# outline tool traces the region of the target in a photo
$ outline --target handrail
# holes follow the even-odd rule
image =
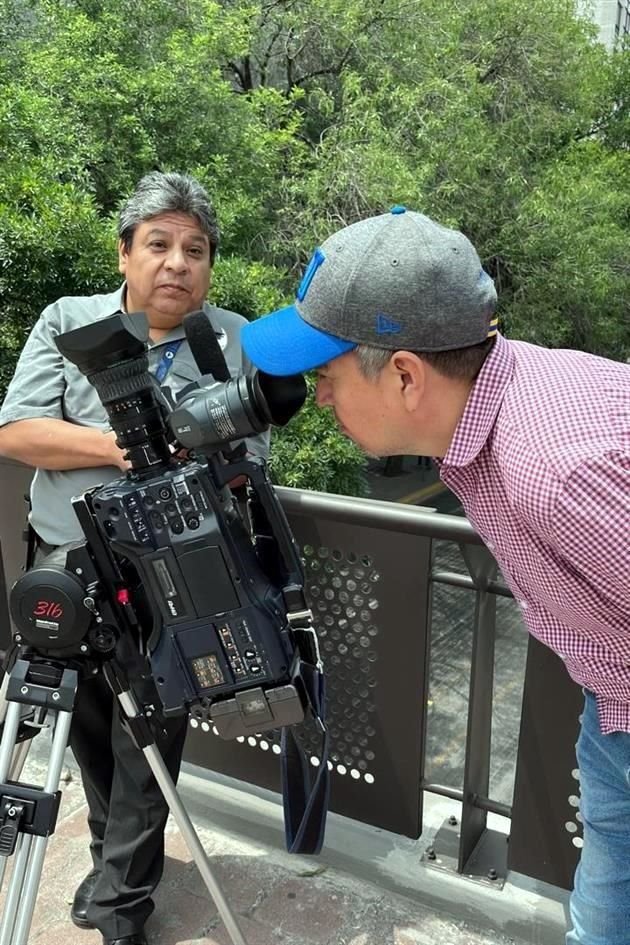
[[[351,525],[359,525],[398,531],[466,544],[483,545],[482,540],[465,518],[441,513],[421,507],[381,500],[366,499],[312,491],[305,491],[288,487],[276,487],[277,494],[286,512],[293,514],[324,516]]]

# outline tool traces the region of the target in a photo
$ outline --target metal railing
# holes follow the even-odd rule
[[[536,644],[530,646],[512,806],[490,796],[489,787],[497,598],[512,596],[497,577],[496,563],[466,519],[406,505],[281,488],[277,491],[306,562],[309,594],[318,619],[332,694],[330,709],[333,749],[333,809],[355,819],[415,838],[422,834],[422,794],[430,792],[457,800],[463,807],[457,832],[456,869],[468,873],[487,834],[487,816],[490,811],[512,819],[509,867],[566,888],[578,853],[564,827],[566,798],[572,792],[573,750],[579,695],[554,656]],[[432,609],[435,589],[442,586],[469,590],[475,598],[463,785],[459,788],[435,783],[426,777],[427,711]],[[215,738],[192,735],[187,755],[194,763],[265,787],[278,788],[278,764],[273,752],[273,735],[244,744],[239,751]],[[17,577],[22,561],[22,497],[30,477],[30,470],[0,459],[0,538],[8,586]],[[435,565],[433,552],[436,539],[459,546],[468,574]],[[564,706],[551,727],[545,717],[551,695]]]

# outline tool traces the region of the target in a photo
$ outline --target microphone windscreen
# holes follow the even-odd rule
[[[231,376],[215,331],[207,315],[202,309],[186,315],[183,320],[184,330],[196,363],[202,375],[211,375],[218,381],[227,381]]]

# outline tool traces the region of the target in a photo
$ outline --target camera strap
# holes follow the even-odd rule
[[[182,339],[171,342],[165,346],[161,358],[154,375],[159,385],[162,384],[169,372],[176,354],[184,340]]]
[[[310,623],[310,611],[287,615],[292,627],[299,655],[295,679],[303,687],[314,719],[321,733],[321,747],[317,766],[312,764],[309,756],[296,737],[294,725],[283,728],[281,739],[281,763],[286,846],[289,853],[308,854],[318,854],[323,844],[330,791],[330,770],[328,766],[329,735],[325,722],[325,678],[320,658],[315,630]]]

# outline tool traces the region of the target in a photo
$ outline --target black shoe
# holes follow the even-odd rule
[[[103,937],[103,945],[148,945],[145,933],[141,932],[139,933],[135,933],[131,935],[117,938],[109,938]]]
[[[92,895],[100,874],[98,870],[93,869],[84,879],[79,886],[75,894],[70,914],[72,922],[78,927],[82,929],[93,929],[94,925],[87,919],[87,910],[91,900]]]

